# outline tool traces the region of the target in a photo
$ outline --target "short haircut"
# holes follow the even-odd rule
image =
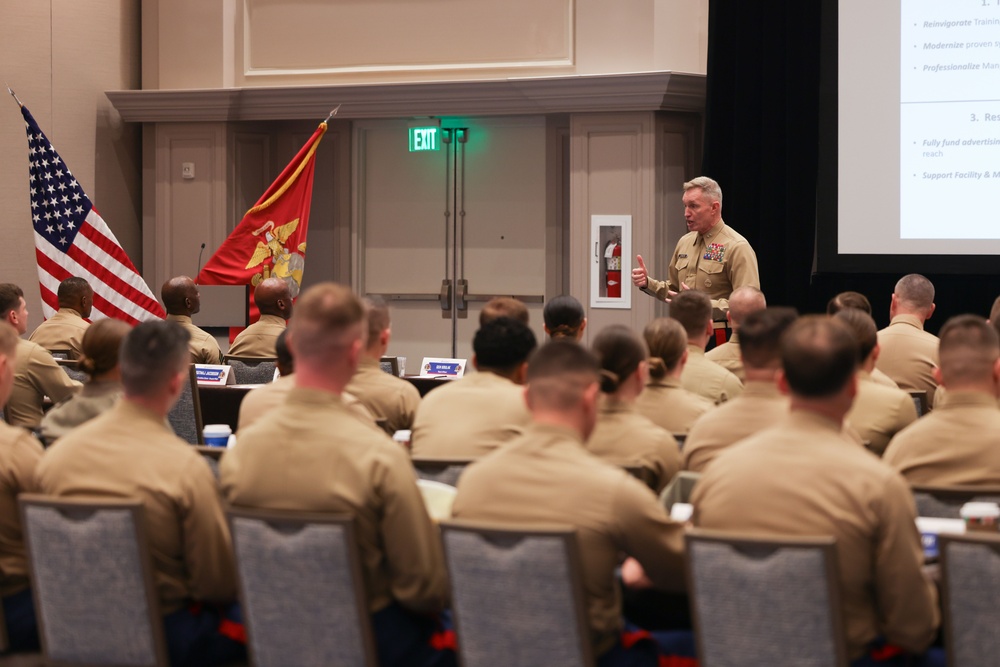
[[[523,322],[514,318],[502,316],[490,320],[483,324],[476,333],[473,340],[473,349],[480,368],[497,370],[503,372],[512,371],[526,361],[537,344],[534,332]]]
[[[669,316],[679,322],[684,328],[689,338],[697,336],[705,332],[707,323],[711,321],[713,309],[710,298],[703,292],[695,290],[686,290],[671,298],[669,310]]]
[[[858,346],[850,330],[843,322],[827,316],[804,316],[791,325],[782,338],[782,366],[788,385],[794,394],[808,398],[827,398],[835,395],[847,385],[857,368]]]
[[[991,325],[1000,332],[1000,296],[998,296],[993,303],[989,316],[989,320]]]
[[[658,380],[663,378],[677,367],[687,348],[688,336],[682,325],[677,321],[670,318],[662,317],[654,320],[645,327],[643,335],[650,352],[649,367],[651,378]]]
[[[871,315],[855,308],[847,308],[835,314],[834,317],[843,322],[850,328],[859,346],[859,362],[865,361],[878,343],[877,336],[877,327]]]
[[[741,357],[746,368],[758,369],[781,368],[781,339],[783,334],[799,318],[796,309],[785,307],[769,307],[749,314],[740,326],[739,335],[739,346]]]
[[[545,304],[543,311],[543,321],[552,339],[563,338],[569,338],[574,339],[582,326],[585,318],[585,311],[577,299],[569,295],[561,295],[552,299]]]
[[[683,191],[686,192],[691,189],[695,188],[699,188],[708,199],[722,203],[722,193],[720,185],[714,180],[705,176],[699,176],[683,184]]]
[[[305,363],[326,363],[339,355],[344,347],[359,339],[363,341],[366,334],[365,324],[366,308],[361,299],[345,286],[330,282],[323,282],[310,287],[299,296],[289,324],[291,342],[296,364],[300,367]]]
[[[0,354],[5,355],[8,359],[8,363],[14,364],[16,357],[16,351],[20,338],[15,328],[10,326],[0,326]]]
[[[17,309],[24,294],[20,287],[11,283],[0,283],[0,318],[5,318],[11,310]]]
[[[995,329],[981,317],[976,315],[959,315],[949,319],[939,332],[939,366],[945,385],[987,381],[991,378],[994,364],[1000,356],[1000,337]]]
[[[79,299],[93,293],[91,286],[84,278],[78,277],[70,277],[63,280],[58,286],[57,295],[58,303],[60,307],[65,307],[74,305]]]
[[[190,336],[186,329],[174,321],[145,321],[134,327],[125,337],[121,345],[119,361],[122,382],[127,396],[154,396],[164,389],[170,379],[185,369],[191,361],[188,347]]]
[[[369,296],[364,299],[363,303],[365,316],[367,319],[367,336],[366,340],[368,345],[375,345],[379,339],[383,331],[390,328],[391,322],[389,308],[386,302],[382,297],[376,296]],[[296,304],[297,308],[301,306]]]
[[[535,406],[564,411],[572,409],[581,403],[585,389],[598,382],[600,366],[595,356],[585,348],[574,341],[564,340],[553,340],[540,347],[529,361],[527,372],[528,395]]]
[[[767,307],[766,299],[762,291],[758,288],[751,285],[746,285],[740,287],[733,291],[729,298],[729,313],[731,322],[739,327],[746,316],[751,313]]]
[[[487,302],[480,313],[479,323],[481,327],[489,321],[498,317],[506,317],[518,320],[526,325],[529,324],[529,312],[527,306],[521,301],[515,298],[507,296],[496,297]]]
[[[290,350],[287,343],[288,328],[286,327],[278,336],[275,341],[276,361],[278,366],[284,368],[294,368],[294,361]]]
[[[901,278],[896,284],[894,292],[898,298],[911,308],[921,310],[928,310],[934,302],[935,290],[933,284],[925,277],[919,274],[908,274]]]
[[[622,382],[636,372],[641,362],[647,359],[648,353],[644,342],[630,329],[623,325],[610,325],[599,332],[591,344],[592,351],[598,359],[601,366],[600,374],[601,392],[611,394],[618,390]]]
[[[826,311],[828,315],[833,315],[842,310],[849,308],[853,308],[861,310],[870,315],[872,312],[872,307],[869,300],[864,294],[854,291],[844,291],[836,295],[830,299],[827,305]]]
[[[102,374],[112,370],[118,365],[122,341],[133,327],[124,321],[108,318],[98,320],[89,326],[84,333],[81,343],[82,356],[79,362],[79,369],[92,376]]]

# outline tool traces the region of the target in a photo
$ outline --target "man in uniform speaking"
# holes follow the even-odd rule
[[[711,178],[701,176],[683,184],[683,200],[688,231],[678,242],[671,259],[666,283],[650,278],[642,257],[637,255],[638,267],[632,270],[632,282],[646,293],[668,302],[680,290],[694,289],[707,293],[712,301],[713,308],[722,311],[728,310],[728,298],[736,288],[749,285],[760,288],[756,255],[747,240],[725,224],[721,217],[722,194],[719,184]]]

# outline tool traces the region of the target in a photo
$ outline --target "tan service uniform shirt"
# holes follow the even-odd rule
[[[522,433],[531,419],[524,397],[524,388],[508,379],[489,371],[480,371],[447,383],[431,392],[420,401],[413,424],[411,444],[412,455],[418,457],[468,459],[480,457]]]
[[[729,341],[710,350],[705,353],[706,358],[728,370],[738,377],[741,383],[745,381],[745,374],[739,344],[738,332],[733,332],[730,337]]]
[[[226,523],[214,477],[207,464],[195,449],[176,437],[163,418],[124,398],[110,411],[80,426],[46,451],[36,471],[36,481],[40,492],[61,497],[94,497],[139,499],[143,502],[156,579],[163,613],[168,614],[192,600],[228,602],[236,596],[235,566]]]
[[[82,318],[79,312],[70,308],[60,308],[55,314],[37,327],[28,339],[47,350],[70,349],[70,359],[78,359],[82,357],[82,338],[90,324]]]
[[[238,446],[227,450],[220,461],[220,483],[227,501],[233,505],[269,509],[348,513],[354,515],[370,611],[376,612],[395,601],[416,612],[441,610],[447,599],[447,579],[438,531],[428,516],[406,451],[373,425],[365,424],[348,412],[336,394],[310,389],[294,388],[274,418],[258,422],[240,433]]]
[[[367,358],[362,358],[357,370],[346,389],[351,394],[358,398],[378,420],[385,420],[387,432],[412,429],[416,412],[421,400],[420,393],[410,382],[382,371],[377,361]]]
[[[42,418],[40,432],[43,442],[50,444],[80,425],[102,414],[113,407],[123,393],[122,383],[115,381],[93,381],[84,385],[81,391],[49,410]]]
[[[17,501],[18,494],[35,491],[34,472],[43,452],[42,445],[23,429],[0,423],[0,596],[5,597],[29,588],[29,580],[19,508]]]
[[[636,558],[657,587],[669,590],[684,590],[683,526],[672,521],[649,489],[624,471],[587,453],[577,433],[557,426],[531,424],[524,434],[467,467],[458,482],[458,491],[452,510],[454,518],[528,526],[561,524],[575,527],[580,550],[588,615],[596,654],[601,655],[618,641],[622,625],[620,591],[613,574],[622,551]]]
[[[640,478],[658,494],[680,469],[681,460],[679,447],[672,434],[658,426],[638,412],[634,404],[602,399],[595,429],[586,443],[587,450],[596,456],[616,466],[639,465],[643,471]]]
[[[1000,485],[1000,447],[997,440],[1000,429],[1000,409],[994,396],[976,392],[950,391],[947,400],[933,411],[897,434],[890,443],[884,454],[885,462],[900,472],[909,484],[942,486],[955,485]]]
[[[846,437],[840,423],[811,412],[794,411],[778,424],[739,443],[722,454],[707,469],[693,490],[694,522],[699,527],[763,535],[833,536],[836,540],[849,658],[859,659],[878,636],[912,653],[922,653],[934,639],[939,622],[936,587],[922,575],[923,551],[915,524],[916,510],[908,487],[900,475]]]
[[[638,412],[660,427],[673,434],[687,434],[692,426],[699,417],[715,407],[713,401],[682,388],[679,378],[666,377],[658,380],[651,380],[637,399],[635,405]]]
[[[12,425],[34,428],[40,424],[43,414],[43,399],[47,396],[55,403],[61,402],[79,390],[82,384],[71,379],[46,350],[37,344],[20,338],[16,352],[16,367],[12,391],[6,407],[7,422]]]
[[[174,315],[168,314],[165,319],[179,323],[190,335],[189,348],[191,356],[191,363],[200,364],[223,364],[223,356],[217,341],[212,335],[193,324],[190,316]]]
[[[911,315],[899,315],[892,319],[888,327],[878,332],[878,341],[880,348],[880,353],[876,363],[876,368],[882,371],[897,383],[901,390],[927,390],[928,405],[934,406],[934,393],[937,387],[932,371],[938,365],[938,354],[939,338],[923,330],[923,323],[918,317]]]
[[[295,386],[294,374],[279,377],[276,381],[258,387],[247,392],[240,404],[237,430],[240,431],[254,423],[273,409],[283,404],[286,400],[288,395]],[[355,397],[345,392],[341,396],[342,401],[352,414],[375,426],[375,419],[365,406]]]
[[[648,278],[647,287],[642,290],[661,299],[668,299],[668,291],[679,291],[682,282],[692,289],[696,289],[707,293],[712,300],[713,307],[723,310],[728,309],[728,298],[735,289],[748,285],[760,288],[757,258],[748,241],[721,220],[703,236],[695,232],[688,232],[678,241],[670,263],[668,281],[664,282]]]
[[[856,431],[872,452],[881,456],[892,437],[917,419],[916,409],[911,396],[905,391],[878,384],[865,371],[858,371],[858,391],[852,406],[845,419]]]
[[[877,368],[873,368],[870,374],[870,379],[879,384],[890,387],[899,388],[898,384],[883,372]]]
[[[284,319],[278,316],[270,315],[261,315],[258,321],[250,325],[236,336],[226,355],[247,358],[276,358],[275,342],[277,338],[286,328],[286,323]]]
[[[707,398],[717,405],[733,399],[742,394],[743,386],[740,380],[731,372],[706,358],[704,350],[695,345],[689,344],[687,348],[689,352],[687,362],[681,374],[681,384],[683,388],[691,392]]]
[[[724,450],[739,441],[773,425],[787,416],[789,409],[789,398],[780,393],[774,383],[753,381],[748,383],[738,398],[716,408],[697,420],[689,432],[683,451],[683,469],[701,473]]]

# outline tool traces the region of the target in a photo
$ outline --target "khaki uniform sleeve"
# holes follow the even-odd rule
[[[236,585],[235,564],[227,525],[215,480],[209,468],[198,456],[186,467],[184,505],[180,508],[184,556],[191,593],[198,601],[227,602],[236,598]]]
[[[615,521],[614,528],[616,540],[620,548],[639,562],[656,587],[663,590],[679,592],[685,590],[684,537],[684,528],[682,524],[672,521],[654,495],[637,480],[623,475],[612,500],[612,513]]]
[[[875,547],[875,585],[877,600],[886,641],[912,653],[922,653],[934,639],[940,621],[936,587],[922,573],[923,553],[920,537],[915,524],[916,512],[910,491],[901,477],[894,473],[887,480],[884,494],[877,500],[880,530]]]
[[[412,429],[416,413],[420,403],[421,397],[418,389],[407,381],[403,381],[404,383],[400,392],[400,423],[397,430],[404,429]]]
[[[447,603],[448,587],[441,542],[437,528],[428,516],[412,467],[403,448],[389,448],[384,464],[379,470],[380,479],[375,480],[376,488],[383,502],[383,514],[380,527],[392,597],[408,609],[418,612],[432,612],[441,610]]]
[[[664,431],[662,436],[656,446],[654,455],[650,463],[655,473],[655,484],[654,489],[658,495],[668,484],[681,468],[681,454],[677,442],[671,434]]]
[[[647,276],[647,286],[644,288],[640,288],[640,290],[653,297],[661,300],[666,300],[669,295],[669,291],[677,291],[671,289],[668,282],[660,281]]]
[[[41,443],[26,431],[15,442],[11,450],[11,464],[8,474],[15,487],[14,492],[15,496],[20,493],[30,493],[39,491],[35,481],[35,471],[44,451]]]
[[[720,404],[738,397],[743,392],[743,385],[736,376],[730,373],[730,375],[725,378],[720,396]]]
[[[38,390],[42,394],[49,397],[55,403],[59,403],[74,394],[82,387],[81,383],[71,379],[68,375],[49,354],[36,349],[29,358],[28,366],[26,372],[32,383]]]

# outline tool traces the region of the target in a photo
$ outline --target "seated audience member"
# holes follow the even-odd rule
[[[85,279],[78,277],[70,277],[61,282],[57,290],[58,311],[37,327],[27,339],[48,350],[70,350],[70,359],[79,359],[82,354],[82,338],[90,323],[86,320],[91,316],[93,301],[93,290]]]
[[[17,497],[20,493],[34,491],[34,471],[43,451],[41,446],[26,430],[0,423],[0,531],[4,537],[0,541],[0,591],[7,634],[11,651],[39,650],[39,640],[23,540]],[[19,338],[14,328],[3,325],[0,329],[0,405],[5,403],[11,392],[15,371],[16,356]]]
[[[833,316],[845,323],[854,335],[859,345],[860,363],[858,373],[858,392],[845,421],[851,425],[873,453],[881,456],[892,437],[917,419],[917,413],[912,397],[901,389],[881,385],[871,379],[870,372],[874,367],[880,351],[875,322],[868,313],[848,307]]]
[[[483,324],[475,335],[473,342],[473,365],[477,371],[434,390],[423,399],[418,407],[412,430],[411,447],[413,456],[435,458],[471,459],[480,457],[521,433],[531,419],[525,403],[523,387],[528,357],[537,345],[532,331],[521,321],[501,316]]]
[[[636,400],[643,391],[648,377],[647,351],[643,342],[627,326],[613,325],[604,329],[594,338],[591,348],[601,365],[600,376],[601,398],[596,426],[586,444],[588,451],[609,463],[620,466],[636,465],[640,467],[640,478],[658,494],[680,469],[680,451],[673,435],[653,422],[637,411]]]
[[[512,297],[495,297],[488,301],[480,313],[479,322],[481,328],[488,322],[499,317],[506,317],[517,320],[525,325],[529,325],[529,312],[527,306],[521,301]]]
[[[287,344],[287,328],[276,339],[277,366],[280,376],[277,380],[257,387],[247,392],[240,404],[238,419],[238,432],[256,422],[273,408],[282,406],[294,385],[294,361]],[[359,418],[375,426],[375,419],[365,406],[355,397],[344,391],[341,396],[346,407]]]
[[[188,379],[189,355],[187,332],[175,322],[151,321],[138,324],[123,340],[120,355],[120,373],[125,395],[114,407],[66,435],[46,451],[36,471],[36,483],[41,493],[68,498],[93,496],[141,500],[143,504],[171,665],[224,664],[245,658],[245,645],[219,634],[220,623],[239,617],[234,602],[236,595],[235,567],[226,523],[213,473],[195,449],[174,434],[165,421]]]
[[[225,356],[248,358],[272,358],[276,357],[275,340],[286,327],[286,320],[291,316],[293,304],[288,285],[283,279],[273,277],[261,281],[254,290],[254,299],[260,314],[260,318],[237,335]]]
[[[383,426],[388,433],[411,429],[421,399],[419,391],[409,382],[381,370],[379,361],[387,352],[391,336],[391,325],[389,308],[380,297],[371,297],[364,300],[367,320],[367,344],[363,351],[357,370],[347,387],[347,392],[356,397]]]
[[[749,313],[761,310],[766,307],[766,300],[762,291],[753,285],[747,285],[735,289],[729,299],[729,308],[726,312],[726,318],[732,330],[732,334],[727,342],[712,349],[705,353],[706,358],[722,366],[738,377],[741,382],[746,382],[739,349],[739,327],[743,320]]]
[[[582,337],[587,325],[587,320],[584,309],[577,299],[569,295],[562,295],[552,299],[545,304],[543,311],[544,329],[547,335],[553,340],[564,338],[579,341]]]
[[[846,291],[837,294],[829,300],[826,310],[827,314],[832,316],[844,309],[853,308],[860,310],[872,316],[872,308],[869,300],[865,295],[854,291]]]
[[[13,426],[21,426],[31,429],[39,427],[43,414],[43,401],[46,396],[56,402],[61,402],[79,390],[81,383],[72,380],[45,349],[33,342],[19,338],[14,383],[6,407],[6,421]],[[0,288],[0,316],[21,336],[27,331],[28,313],[21,288],[11,283],[1,283]]]
[[[878,342],[881,350],[875,367],[882,371],[904,390],[926,390],[929,405],[934,405],[934,393],[937,387],[933,371],[938,362],[938,338],[924,329],[924,322],[931,317],[935,309],[933,284],[920,274],[908,274],[896,283],[890,306],[890,325],[878,332]]]
[[[1000,344],[996,330],[980,317],[972,315],[961,315],[950,319],[940,331],[940,367],[935,370],[937,381],[948,390],[948,398],[933,411],[899,433],[893,438],[885,452],[885,461],[901,473],[911,485],[1000,485],[1000,450],[996,441],[1000,428],[1000,409],[997,405],[1000,387]]]
[[[380,666],[454,665],[454,655],[434,649],[429,643],[436,626],[428,614],[441,611],[447,600],[447,578],[437,529],[427,515],[407,453],[378,429],[363,423],[347,411],[340,396],[361,361],[366,333],[363,303],[346,287],[325,282],[302,292],[290,323],[289,346],[296,361],[295,384],[280,412],[240,432],[238,447],[226,451],[220,462],[220,483],[226,500],[234,506],[354,514],[366,590]]]
[[[935,585],[922,574],[923,552],[916,526],[914,502],[904,478],[846,436],[842,423],[856,393],[857,344],[844,322],[825,316],[807,316],[794,323],[781,339],[782,372],[778,384],[790,395],[791,409],[785,419],[724,451],[706,470],[693,490],[694,524],[701,528],[773,536],[834,536],[836,543],[848,653],[854,665],[944,664],[919,661],[937,634],[939,615]],[[884,642],[910,654],[876,662],[871,653],[876,649],[885,654]]]
[[[719,365],[708,360],[705,355],[705,347],[714,332],[711,301],[706,293],[694,290],[688,290],[680,293],[671,299],[669,316],[679,322],[684,328],[688,338],[688,358],[681,375],[681,384],[687,390],[705,397],[718,405],[736,397],[742,392],[743,386],[738,377]]]
[[[710,412],[696,421],[688,434],[683,453],[683,469],[702,473],[708,465],[727,448],[745,438],[771,426],[786,416],[789,409],[789,399],[779,391],[777,382],[781,367],[780,341],[783,334],[798,316],[794,309],[782,307],[770,307],[747,316],[742,325],[741,354],[746,372],[747,382],[740,396]]]
[[[541,347],[529,360],[526,397],[533,421],[524,434],[468,467],[460,479],[452,513],[456,519],[530,526],[561,524],[575,527],[579,544],[589,622],[598,667],[617,665],[657,665],[656,648],[649,642],[623,642],[622,600],[613,574],[623,551],[635,558],[653,583],[662,589],[683,590],[683,526],[673,522],[648,488],[621,469],[588,454],[584,445],[597,423],[600,366],[591,352],[572,341],[553,341]],[[633,571],[634,561],[628,560],[626,571]]]
[[[41,420],[40,438],[47,445],[82,424],[112,408],[123,393],[119,367],[119,352],[122,341],[131,329],[130,325],[120,320],[102,319],[90,326],[84,335],[82,343],[82,357],[79,362],[79,368],[90,376],[80,391],[47,412]]]
[[[709,399],[682,388],[680,378],[688,357],[686,333],[680,323],[670,318],[658,318],[645,327],[643,335],[650,353],[649,363],[649,382],[636,401],[637,411],[660,427],[673,434],[686,434],[697,419],[715,406]]]
[[[186,276],[178,276],[166,281],[161,288],[161,299],[167,313],[166,320],[175,321],[187,330],[191,338],[189,346],[192,364],[223,364],[223,356],[217,341],[213,336],[192,323],[191,316],[200,312],[200,292],[192,279]]]

